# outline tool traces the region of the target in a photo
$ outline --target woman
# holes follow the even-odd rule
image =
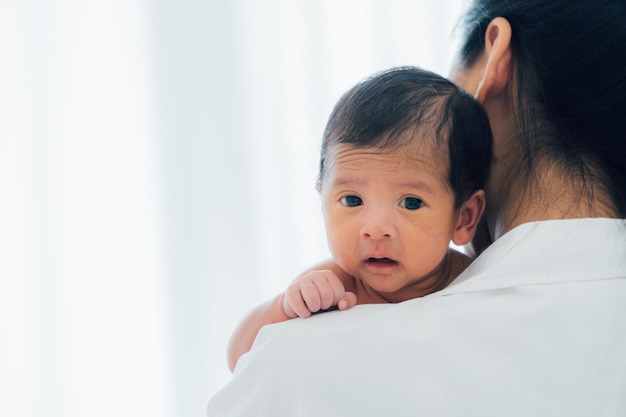
[[[626,220],[626,158],[626,3],[622,0],[605,1],[475,0],[466,14],[464,40],[452,79],[476,96],[488,113],[494,136],[494,166],[487,189],[486,238],[476,249],[482,253],[462,275],[446,289],[422,298],[391,305],[369,305],[263,328],[251,352],[241,358],[232,381],[209,402],[209,416],[420,416],[556,416],[626,416]]]

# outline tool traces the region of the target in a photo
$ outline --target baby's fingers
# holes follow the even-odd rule
[[[318,311],[322,308],[322,303],[319,289],[314,280],[302,280],[300,287],[300,292],[305,304],[307,308],[310,313],[314,313]]]
[[[320,301],[320,308],[325,311],[331,307],[336,306],[340,299],[344,297],[345,291],[343,284],[339,280],[331,271],[320,271],[318,279],[314,281],[319,293]]]
[[[346,292],[343,298],[339,300],[338,304],[337,305],[340,311],[341,310],[345,310],[349,309],[353,307],[357,304],[357,299],[355,294],[351,292]]]
[[[306,304],[301,291],[301,287],[293,285],[286,290],[283,305],[283,309],[285,313],[289,318],[304,317],[309,317],[311,313]]]

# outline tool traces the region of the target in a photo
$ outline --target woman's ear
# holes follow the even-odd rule
[[[452,237],[453,244],[461,246],[469,243],[472,239],[477,229],[479,221],[485,209],[485,194],[483,190],[478,190],[466,201],[462,205],[458,211],[456,222]]]
[[[484,53],[486,57],[482,74],[475,95],[478,101],[484,104],[486,100],[503,92],[507,85],[509,78],[511,59],[511,40],[512,30],[509,22],[505,18],[497,17],[490,22],[485,33],[485,49]]]

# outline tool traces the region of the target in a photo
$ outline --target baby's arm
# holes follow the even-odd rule
[[[251,311],[245,316],[236,329],[230,339],[227,354],[227,360],[230,371],[233,372],[236,364],[240,356],[249,351],[259,330],[265,325],[289,320],[289,318],[284,312],[282,308],[282,303],[283,293],[279,296],[260,305]]]
[[[317,312],[336,306],[341,310],[349,309],[356,304],[356,297],[353,293],[345,291],[345,287],[341,279],[332,270],[312,270],[307,272],[293,282],[286,291],[273,299],[257,307],[246,315],[231,337],[228,349],[228,366],[232,373],[240,356],[249,351],[259,330],[265,325],[277,323],[298,317],[308,317]]]

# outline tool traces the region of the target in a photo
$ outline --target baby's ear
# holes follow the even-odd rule
[[[483,190],[478,190],[467,199],[458,210],[455,228],[453,232],[452,239],[453,243],[460,246],[469,243],[476,232],[479,221],[485,209],[485,194]]]

